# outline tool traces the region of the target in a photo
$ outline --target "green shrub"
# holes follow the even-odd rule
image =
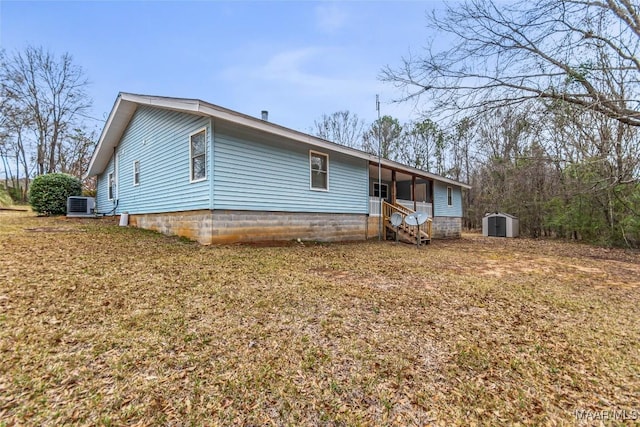
[[[80,196],[82,193],[82,188],[81,181],[77,178],[67,174],[55,173],[37,176],[32,182],[29,193],[29,201],[34,211],[44,214],[58,215],[66,213],[67,198],[70,196]]]
[[[7,207],[12,205],[12,199],[7,191],[4,187],[0,186],[0,207]]]

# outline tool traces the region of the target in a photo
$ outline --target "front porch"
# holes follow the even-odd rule
[[[378,179],[378,164],[371,162],[369,166],[369,208],[370,226],[377,222],[378,236],[384,239],[395,237],[396,232],[402,240],[413,243],[419,238],[421,243],[428,243],[432,236],[432,220],[434,216],[433,197],[434,186],[433,179],[416,174],[412,174],[394,169],[383,165],[380,170],[380,183]],[[421,226],[418,233],[418,227],[410,226],[403,222],[400,227],[394,228],[390,221],[392,213],[399,213],[403,218],[418,211],[427,214],[428,218],[427,222]]]

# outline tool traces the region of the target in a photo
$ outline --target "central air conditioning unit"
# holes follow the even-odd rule
[[[67,217],[80,217],[93,216],[95,209],[95,198],[91,197],[70,196],[67,200]]]

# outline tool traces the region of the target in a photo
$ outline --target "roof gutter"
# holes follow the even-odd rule
[[[116,146],[138,105],[146,105],[181,112],[188,112],[210,117],[299,142],[372,162],[378,162],[378,157],[367,152],[338,144],[298,131],[196,99],[190,99],[152,96],[120,92],[118,96],[103,130],[91,160],[85,177],[97,175],[103,171],[109,159],[103,158],[105,150]],[[470,185],[443,177],[387,159],[381,159],[381,165],[408,173],[445,182],[454,185],[469,189]]]

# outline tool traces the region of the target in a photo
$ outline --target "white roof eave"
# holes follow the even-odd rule
[[[125,100],[119,95],[106,122],[95,149],[88,168],[85,178],[97,175],[103,172],[109,161],[114,148],[116,147],[137,107],[137,104]]]
[[[266,121],[198,100],[141,95],[128,93],[120,93],[108,118],[89,166],[86,176],[94,176],[103,172],[107,165],[114,149],[117,145],[136,110],[138,105],[147,105],[180,112],[186,112],[211,117],[252,129],[310,145],[314,147],[331,151],[366,160],[373,163],[378,163],[378,157],[366,152],[341,145],[307,134]],[[387,167],[469,189],[471,186],[418,169],[385,159],[381,159],[380,164]]]

